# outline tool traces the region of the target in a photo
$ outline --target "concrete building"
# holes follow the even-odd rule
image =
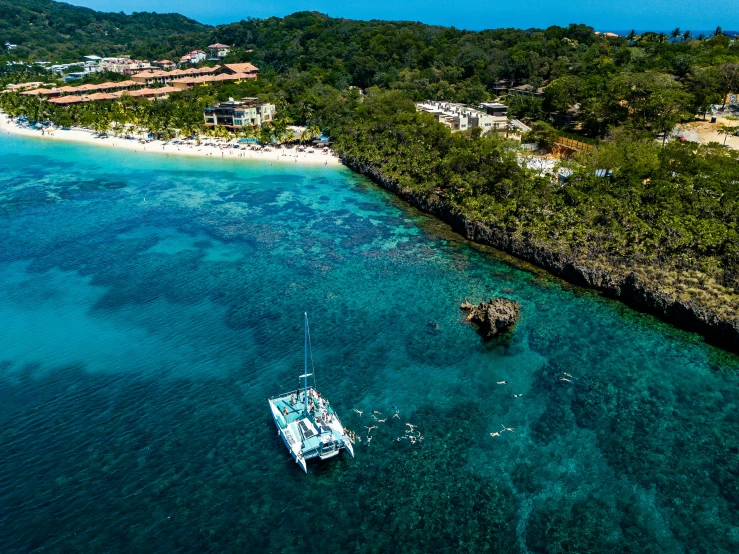
[[[272,121],[275,117],[276,109],[274,105],[265,102],[261,102],[256,98],[244,98],[240,101],[235,101],[231,99],[227,102],[221,103],[209,108],[204,109],[204,117],[206,126],[215,126],[222,125],[234,129],[252,126],[260,126],[266,122]]]
[[[100,63],[103,59],[101,57],[93,55],[86,56],[82,56],[84,60],[83,65],[85,72],[90,73],[96,72],[100,71]]]
[[[441,123],[445,124],[454,131],[464,131],[474,128],[479,127],[486,131],[498,129],[504,129],[508,121],[506,115],[501,116],[491,115],[485,112],[476,109],[470,108],[462,104],[446,102],[430,101],[429,102],[417,103],[416,106],[418,111],[424,111],[431,114]]]
[[[151,64],[147,61],[133,60],[129,58],[102,58],[99,63],[100,71],[108,71],[127,75],[131,75],[138,72],[152,68]]]
[[[507,106],[501,103],[497,102],[488,102],[480,104],[480,109],[484,111],[489,115],[499,117],[503,117],[507,116]]]

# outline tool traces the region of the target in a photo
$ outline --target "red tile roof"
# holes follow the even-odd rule
[[[259,70],[257,67],[250,63],[246,62],[247,63],[231,64],[225,64],[224,68],[225,67],[235,73],[249,73],[258,72]]]

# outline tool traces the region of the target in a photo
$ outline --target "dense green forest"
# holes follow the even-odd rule
[[[230,97],[257,96],[277,103],[279,119],[261,130],[246,131],[266,141],[282,138],[289,123],[317,126],[330,135],[337,151],[349,162],[395,184],[404,194],[439,203],[535,248],[619,279],[630,273],[666,297],[734,326],[739,318],[739,165],[735,151],[711,145],[655,140],[658,134],[700,116],[739,88],[739,44],[718,29],[710,37],[697,37],[678,29],[671,33],[605,37],[583,25],[527,30],[504,29],[474,32],[404,22],[350,21],[304,12],[281,18],[246,21],[204,30],[199,46],[217,41],[234,45],[233,61],[249,60],[261,69],[257,82],[198,87],[156,102],[128,98],[61,108],[38,99],[11,94],[0,95],[0,105],[11,114],[68,125],[79,124],[105,131],[132,124],[164,137],[201,131],[203,107]],[[507,97],[512,114],[533,124],[530,138],[546,146],[562,130],[579,133],[597,147],[562,163],[573,173],[563,183],[556,175],[527,168],[516,142],[497,136],[483,136],[478,130],[455,134],[428,115],[416,112],[413,100],[442,99],[471,103],[497,98],[500,79],[543,87],[543,94]]]
[[[106,13],[49,0],[0,0],[0,44],[7,42],[18,45],[16,49],[4,52],[0,59],[60,62],[75,62],[85,55],[113,56],[120,54],[129,54],[135,57],[159,57],[168,54],[173,55],[179,52],[180,56],[195,46],[201,46],[209,27],[178,14],[135,13],[131,15],[120,13]]]

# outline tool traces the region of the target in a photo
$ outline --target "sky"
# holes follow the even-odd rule
[[[718,24],[725,30],[739,30],[739,0],[539,0],[492,2],[481,0],[352,0],[337,1],[295,0],[159,0],[67,0],[68,3],[104,11],[155,11],[161,13],[176,12],[208,24],[223,24],[251,17],[260,18],[280,16],[304,10],[317,11],[336,17],[359,19],[409,20],[473,30],[504,27],[537,28],[574,23],[585,23],[599,30],[645,29],[656,30],[670,30],[676,27],[697,31],[714,30]]]

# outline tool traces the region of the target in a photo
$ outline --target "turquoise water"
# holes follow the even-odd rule
[[[689,335],[589,293],[510,264],[463,241],[346,169],[201,159],[180,159],[2,136],[0,146],[0,552],[711,552],[739,552],[739,360]],[[345,424],[364,437],[372,409],[389,415],[396,404],[403,418],[386,420],[356,455],[313,464],[306,476],[286,453],[267,411],[266,396],[295,387],[302,363],[302,311],[310,313],[318,387],[333,403]],[[461,317],[459,302],[503,294],[521,302],[523,317],[511,335],[485,345]],[[408,421],[418,426],[426,440],[414,446],[397,440]],[[574,376],[571,383],[559,380],[564,371]],[[503,425],[516,429],[494,438]]]

